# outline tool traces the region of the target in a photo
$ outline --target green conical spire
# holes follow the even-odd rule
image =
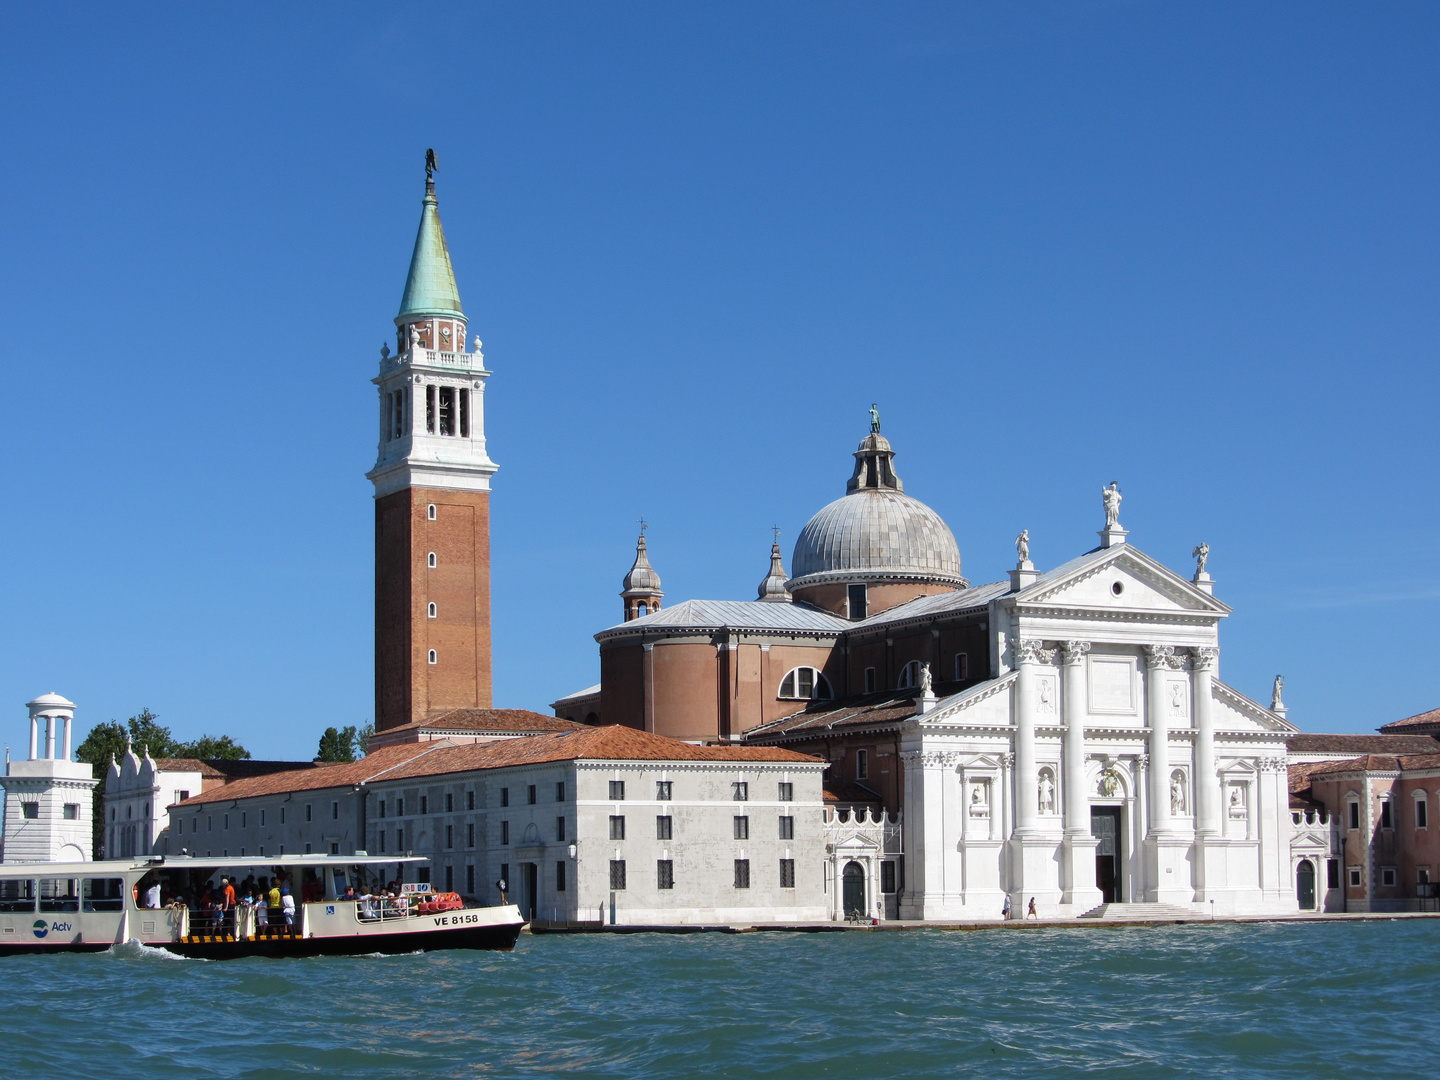
[[[399,312],[395,321],[399,324],[430,316],[465,318],[463,312],[439,214],[433,179],[429,176],[432,159],[427,164],[426,193],[423,202],[422,215]]]

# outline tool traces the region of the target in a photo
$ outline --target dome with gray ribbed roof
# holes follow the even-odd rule
[[[952,531],[931,508],[903,493],[903,485],[893,469],[894,451],[879,433],[878,417],[857,451],[855,472],[847,486],[847,494],[822,508],[803,528],[792,555],[790,590],[829,583],[901,581],[964,587],[960,553]]]

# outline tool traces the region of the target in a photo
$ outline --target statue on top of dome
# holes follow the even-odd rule
[[[875,434],[879,434],[881,429],[877,403],[872,403],[870,410],[870,416],[871,432]]]
[[[1118,488],[1118,482],[1112,480],[1108,488],[1102,488],[1102,496],[1105,511],[1107,528],[1112,528],[1118,525],[1119,506],[1122,500],[1122,496]]]

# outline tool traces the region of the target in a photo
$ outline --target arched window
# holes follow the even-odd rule
[[[437,606],[434,602],[430,602],[427,609],[428,617],[433,619],[437,617]]]
[[[824,674],[812,667],[802,666],[793,669],[787,673],[781,683],[778,697],[785,699],[818,700],[827,700],[833,697],[830,685]]]
[[[428,663],[434,666],[437,662],[437,655],[436,650],[431,649],[428,653]]]
[[[428,567],[434,569],[437,564],[436,554],[433,552],[429,552],[427,559]]]
[[[901,671],[897,687],[903,689],[918,686],[919,682],[920,662],[912,660],[906,664]]]
[[[637,606],[637,617],[643,617],[649,614],[648,604],[644,601],[640,601]]]
[[[427,513],[428,520],[433,521],[437,519],[437,508],[435,504],[428,504]]]

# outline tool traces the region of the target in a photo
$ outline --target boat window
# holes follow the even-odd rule
[[[123,878],[88,878],[83,881],[82,899],[84,912],[110,912],[123,910]]]
[[[0,879],[0,913],[33,913],[35,909],[35,896],[34,881],[29,879]]]
[[[44,912],[75,912],[79,911],[78,879],[68,878],[56,878],[52,879],[39,879],[39,911]]]

